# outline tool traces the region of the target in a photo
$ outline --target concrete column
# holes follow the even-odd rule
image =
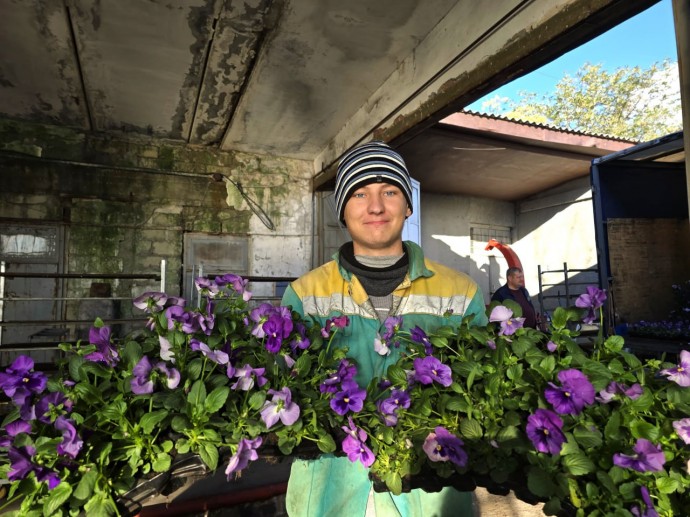
[[[673,0],[673,9],[679,68],[680,79],[681,97],[683,116],[684,140],[686,175],[689,205],[690,207],[690,0]]]

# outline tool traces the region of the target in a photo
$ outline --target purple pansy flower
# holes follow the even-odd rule
[[[284,387],[279,391],[269,389],[268,394],[273,396],[272,401],[266,401],[260,412],[262,418],[268,430],[280,420],[284,425],[288,426],[293,424],[299,419],[300,413],[300,408],[296,403],[291,401],[291,392],[288,387]]]
[[[73,421],[63,416],[59,416],[55,422],[55,428],[59,431],[61,431],[63,440],[57,447],[58,454],[65,455],[73,459],[77,456],[83,445],[83,442],[78,434]]]
[[[438,359],[432,356],[427,356],[423,358],[415,358],[413,362],[414,372],[414,379],[422,384],[427,385],[436,382],[445,387],[452,385],[452,377],[450,367],[444,364]]]
[[[334,326],[337,329],[342,329],[349,325],[349,317],[345,315],[340,316],[336,317],[326,320],[324,327],[321,329],[321,333],[324,338],[329,338],[331,330]]]
[[[251,334],[260,339],[264,338],[266,334],[263,328],[264,322],[268,320],[269,317],[272,313],[274,308],[271,304],[263,302],[257,307],[251,310],[250,315],[250,320],[255,323],[252,329]]]
[[[486,343],[487,347],[492,350],[496,350],[496,344],[494,340],[488,339]]]
[[[35,452],[35,448],[30,446],[16,448],[12,447],[8,450],[8,457],[10,461],[10,469],[7,475],[8,480],[15,481],[25,479],[31,472],[35,473],[38,482],[46,481],[50,490],[54,489],[60,482],[60,479],[55,472],[47,468],[35,465],[32,461]]]
[[[596,320],[596,315],[595,311],[601,307],[602,307],[607,297],[606,295],[606,291],[594,286],[588,286],[585,293],[581,294],[577,299],[575,303],[576,307],[584,309],[587,309],[587,313],[583,319],[583,323],[590,324]]]
[[[352,462],[360,461],[367,469],[375,462],[375,457],[372,451],[365,443],[368,437],[365,431],[355,426],[351,418],[348,418],[349,426],[341,426],[347,435],[342,443],[342,449],[347,455],[348,459]]]
[[[430,356],[433,352],[433,347],[425,331],[418,326],[415,326],[410,332],[410,336],[413,341],[424,345],[426,354]]]
[[[245,302],[250,300],[253,294],[245,289],[248,283],[248,280],[242,278],[241,276],[233,274],[226,274],[222,276],[217,276],[215,280],[217,285],[221,287],[227,285],[231,285],[234,290],[239,294],[242,294],[242,297]]]
[[[645,509],[644,510],[637,506],[633,507],[630,511],[636,517],[659,517],[659,515],[656,511],[653,504],[647,487],[643,485],[640,488],[643,501],[645,505]]]
[[[166,385],[169,389],[173,389],[177,387],[181,379],[179,371],[174,368],[168,368],[165,362],[158,362],[153,366],[148,357],[144,355],[135,366],[132,371],[134,377],[130,382],[132,392],[138,395],[149,394],[154,391],[154,382],[152,376],[153,371],[159,372],[164,376]]]
[[[366,390],[362,389],[353,381],[347,381],[342,383],[341,387],[341,391],[337,392],[331,400],[330,405],[333,410],[340,415],[345,415],[348,411],[357,412],[362,410],[366,394]]]
[[[544,393],[546,400],[551,403],[557,413],[564,414],[578,415],[586,405],[590,405],[594,403],[595,395],[595,390],[593,386],[586,376],[578,370],[574,369],[569,369],[558,372],[558,378],[562,386],[557,386],[550,382]]]
[[[525,319],[524,317],[518,318],[513,316],[513,311],[507,307],[501,305],[497,305],[490,314],[489,319],[490,322],[499,322],[501,327],[498,335],[504,335],[506,336],[513,335],[518,329],[523,327]]]
[[[449,461],[463,468],[467,463],[468,457],[466,452],[462,449],[463,441],[439,425],[435,430],[427,436],[422,447],[430,461],[435,462],[442,462]]]
[[[338,370],[332,373],[320,384],[319,388],[321,393],[334,393],[338,391],[338,384],[339,384],[353,380],[356,374],[356,366],[346,359],[344,359],[340,362]]]
[[[643,389],[639,383],[636,383],[629,388],[625,385],[614,381],[608,385],[606,389],[599,392],[597,399],[603,403],[609,403],[614,399],[616,395],[624,395],[634,400],[640,397],[643,393]]]
[[[567,439],[562,431],[563,422],[559,416],[552,411],[545,409],[537,409],[534,414],[530,415],[527,420],[526,432],[538,452],[557,454],[560,452],[562,445]]]
[[[187,334],[192,334],[196,332],[200,329],[200,323],[199,318],[204,318],[200,314],[188,311],[186,311],[183,307],[176,305],[166,308],[165,314],[168,321],[168,329],[171,330],[177,327]]]
[[[382,356],[390,355],[391,351],[387,344],[386,340],[377,332],[376,337],[374,340],[374,349],[376,353]]]
[[[5,372],[0,372],[0,387],[7,396],[12,398],[13,402],[18,406],[22,406],[29,395],[43,392],[47,383],[47,376],[41,372],[32,372],[35,363],[31,357],[24,355],[19,355],[13,362],[11,366],[7,368]]]
[[[258,459],[257,449],[262,443],[262,439],[260,436],[253,439],[241,439],[238,444],[236,452],[230,459],[227,467],[225,471],[226,476],[230,481],[230,475],[234,472],[238,472],[244,469],[250,461],[254,461]]]
[[[549,340],[546,345],[547,350],[552,353],[556,351],[558,347],[556,343],[551,340]]]
[[[624,468],[629,468],[640,472],[661,471],[666,460],[661,446],[656,445],[645,439],[639,438],[633,448],[636,454],[628,455],[620,453],[613,454],[613,461],[614,465]]]
[[[146,292],[141,295],[133,299],[133,305],[137,308],[145,311],[149,313],[158,312],[162,311],[169,297],[164,292]]]
[[[682,387],[686,387],[690,386],[690,352],[683,350],[680,353],[680,359],[679,363],[676,367],[668,369],[664,369],[659,372],[660,374],[665,375],[671,380],[675,382]]]
[[[306,335],[306,328],[304,324],[300,323],[295,324],[296,333],[290,343],[290,346],[294,354],[298,350],[304,350],[308,348],[311,344],[309,340]]]
[[[263,329],[266,338],[265,347],[271,353],[278,353],[281,347],[283,340],[289,337],[294,325],[290,316],[286,318],[284,315],[274,311],[263,324]]]
[[[116,348],[111,342],[111,329],[108,325],[100,328],[96,327],[91,327],[89,333],[89,343],[97,346],[95,351],[84,356],[85,359],[94,362],[101,362],[111,367],[115,366],[119,360],[119,355]]]
[[[236,377],[238,380],[230,388],[234,390],[249,391],[254,386],[256,377],[256,384],[260,387],[264,385],[268,380],[265,376],[264,378],[265,368],[252,368],[249,364],[245,364],[244,366],[234,369],[234,375],[227,375],[230,377]],[[231,371],[229,367],[228,372]]]
[[[14,438],[19,434],[24,433],[29,434],[32,430],[32,426],[29,422],[22,420],[16,420],[4,426],[4,429],[8,435],[0,437],[0,447],[9,447],[12,443]]]
[[[160,352],[159,353],[160,357],[165,361],[168,361],[174,364],[175,362],[175,354],[173,350],[172,351],[172,346],[168,339],[167,339],[161,335],[159,335]]]
[[[393,389],[389,397],[381,401],[380,406],[380,410],[385,414],[390,414],[401,408],[406,409],[410,407],[411,401],[410,395],[405,390]]]
[[[201,351],[203,355],[212,361],[217,364],[226,365],[229,361],[229,355],[221,350],[212,350],[209,346],[193,337],[190,341],[190,346],[191,350],[196,351]]]
[[[213,298],[218,294],[219,288],[216,283],[205,277],[197,277],[195,280],[195,285],[199,293],[208,297]]]
[[[680,420],[673,422],[673,426],[680,439],[686,444],[690,444],[690,418],[685,418]]]
[[[49,423],[53,421],[54,412],[53,409],[58,410],[64,409],[65,411],[70,412],[74,403],[62,393],[58,392],[52,392],[42,398],[35,404],[35,416],[40,422]]]

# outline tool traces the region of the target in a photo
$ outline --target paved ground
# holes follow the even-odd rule
[[[512,493],[507,496],[496,496],[489,493],[484,489],[478,488],[474,491],[476,507],[476,517],[540,517],[544,516],[542,509],[544,504],[532,505],[528,504],[516,498]]]

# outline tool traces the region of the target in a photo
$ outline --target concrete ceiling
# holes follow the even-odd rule
[[[375,137],[410,147],[410,157],[424,149],[422,135],[438,121],[495,88],[552,59],[653,4],[657,0],[494,0],[485,3],[472,0],[57,0],[0,0],[0,117],[67,126],[89,132],[129,132],[216,148],[313,160],[316,189],[332,180],[334,162],[352,145]],[[427,161],[420,178],[424,187],[448,192],[449,184],[459,193],[470,193],[474,178],[488,167],[485,162],[477,163],[479,153],[458,155],[453,148],[485,145],[473,137],[434,128],[431,134],[444,133],[433,146],[445,145],[447,152]],[[484,153],[489,160],[503,162],[495,176],[485,178],[489,183],[514,181],[513,195],[496,188],[498,198],[527,195],[526,181],[535,189],[549,183],[537,168],[523,176],[507,167],[518,160],[525,149],[511,147],[512,153]],[[544,168],[558,168],[545,162]]]

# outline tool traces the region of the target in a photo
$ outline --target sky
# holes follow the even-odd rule
[[[519,100],[519,91],[537,92],[537,97],[554,92],[556,83],[567,73],[573,77],[579,68],[586,63],[601,64],[605,70],[611,71],[624,66],[639,66],[646,69],[655,62],[660,62],[667,58],[677,62],[677,52],[674,31],[671,0],[661,0],[660,2],[587,43],[558,58],[550,63],[494,91],[466,107],[470,111],[485,112],[489,106],[484,103],[495,97],[506,97],[515,101]]]

